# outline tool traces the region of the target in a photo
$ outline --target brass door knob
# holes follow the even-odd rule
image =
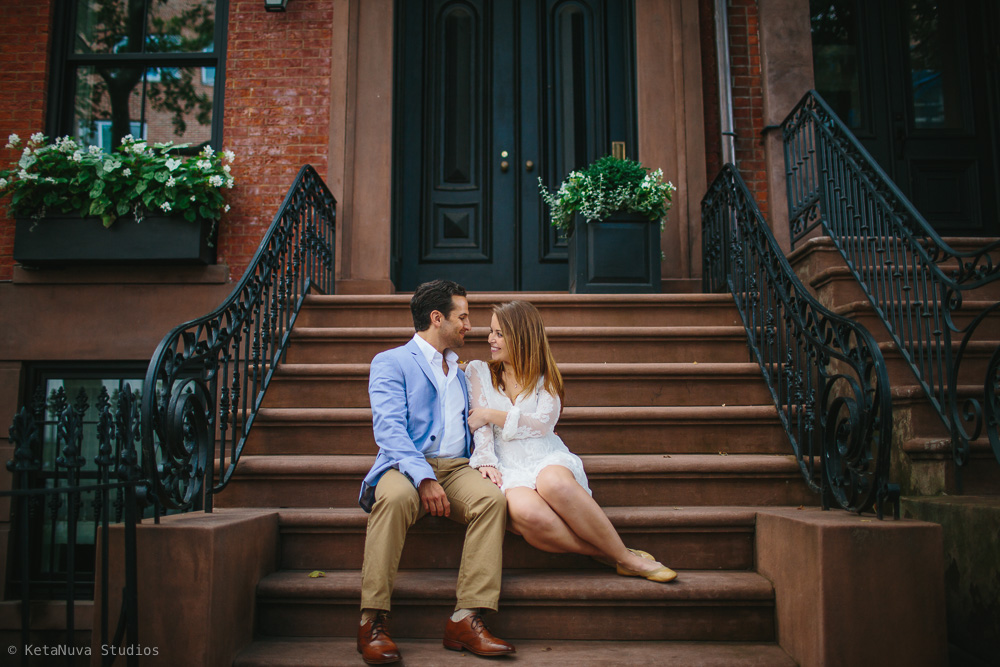
[[[500,167],[502,172],[507,172],[509,168],[509,162],[505,160],[500,163]]]
[[[530,160],[527,160],[525,164],[526,171],[530,172],[533,170],[534,166],[534,162]]]

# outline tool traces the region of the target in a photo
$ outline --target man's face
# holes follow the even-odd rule
[[[453,307],[449,316],[442,321],[440,329],[440,339],[444,347],[454,350],[460,349],[464,344],[466,335],[471,329],[468,303],[465,297],[453,295],[452,300]]]

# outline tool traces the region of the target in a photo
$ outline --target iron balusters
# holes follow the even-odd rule
[[[875,341],[862,326],[828,311],[809,294],[789,265],[738,172],[728,163],[713,182],[702,202],[704,271],[703,288],[705,292],[731,291],[746,329],[748,344],[761,369],[807,484],[821,493],[824,509],[834,504],[857,513],[875,508],[880,519],[886,506],[892,504],[898,517],[898,489],[888,484],[892,421],[890,388],[885,363]]]
[[[1000,303],[992,303],[971,315],[959,313],[971,294],[1000,278],[1000,241],[973,252],[957,252],[941,239],[818,94],[811,90],[782,123],[787,180],[788,204],[793,245],[818,227],[828,234],[951,434],[954,459],[960,468],[969,458],[971,445],[985,430],[994,454],[1000,462],[1000,347],[975,338],[987,328],[980,325],[995,318]],[[979,386],[960,386],[960,368],[966,356],[989,357],[985,378]]]

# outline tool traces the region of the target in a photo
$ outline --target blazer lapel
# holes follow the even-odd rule
[[[425,374],[431,385],[435,393],[437,393],[437,386],[435,376],[417,342],[412,339],[405,346],[414,357],[417,364]]]

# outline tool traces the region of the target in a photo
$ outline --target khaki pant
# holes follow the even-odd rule
[[[467,525],[457,585],[457,608],[483,608],[496,611],[500,592],[502,545],[506,524],[506,500],[499,488],[468,465],[468,458],[442,459],[427,459],[450,502],[450,519]],[[389,610],[394,582],[408,529],[427,512],[422,508],[417,490],[409,480],[396,469],[389,469],[376,484],[374,505],[368,519],[362,575],[361,609]]]

